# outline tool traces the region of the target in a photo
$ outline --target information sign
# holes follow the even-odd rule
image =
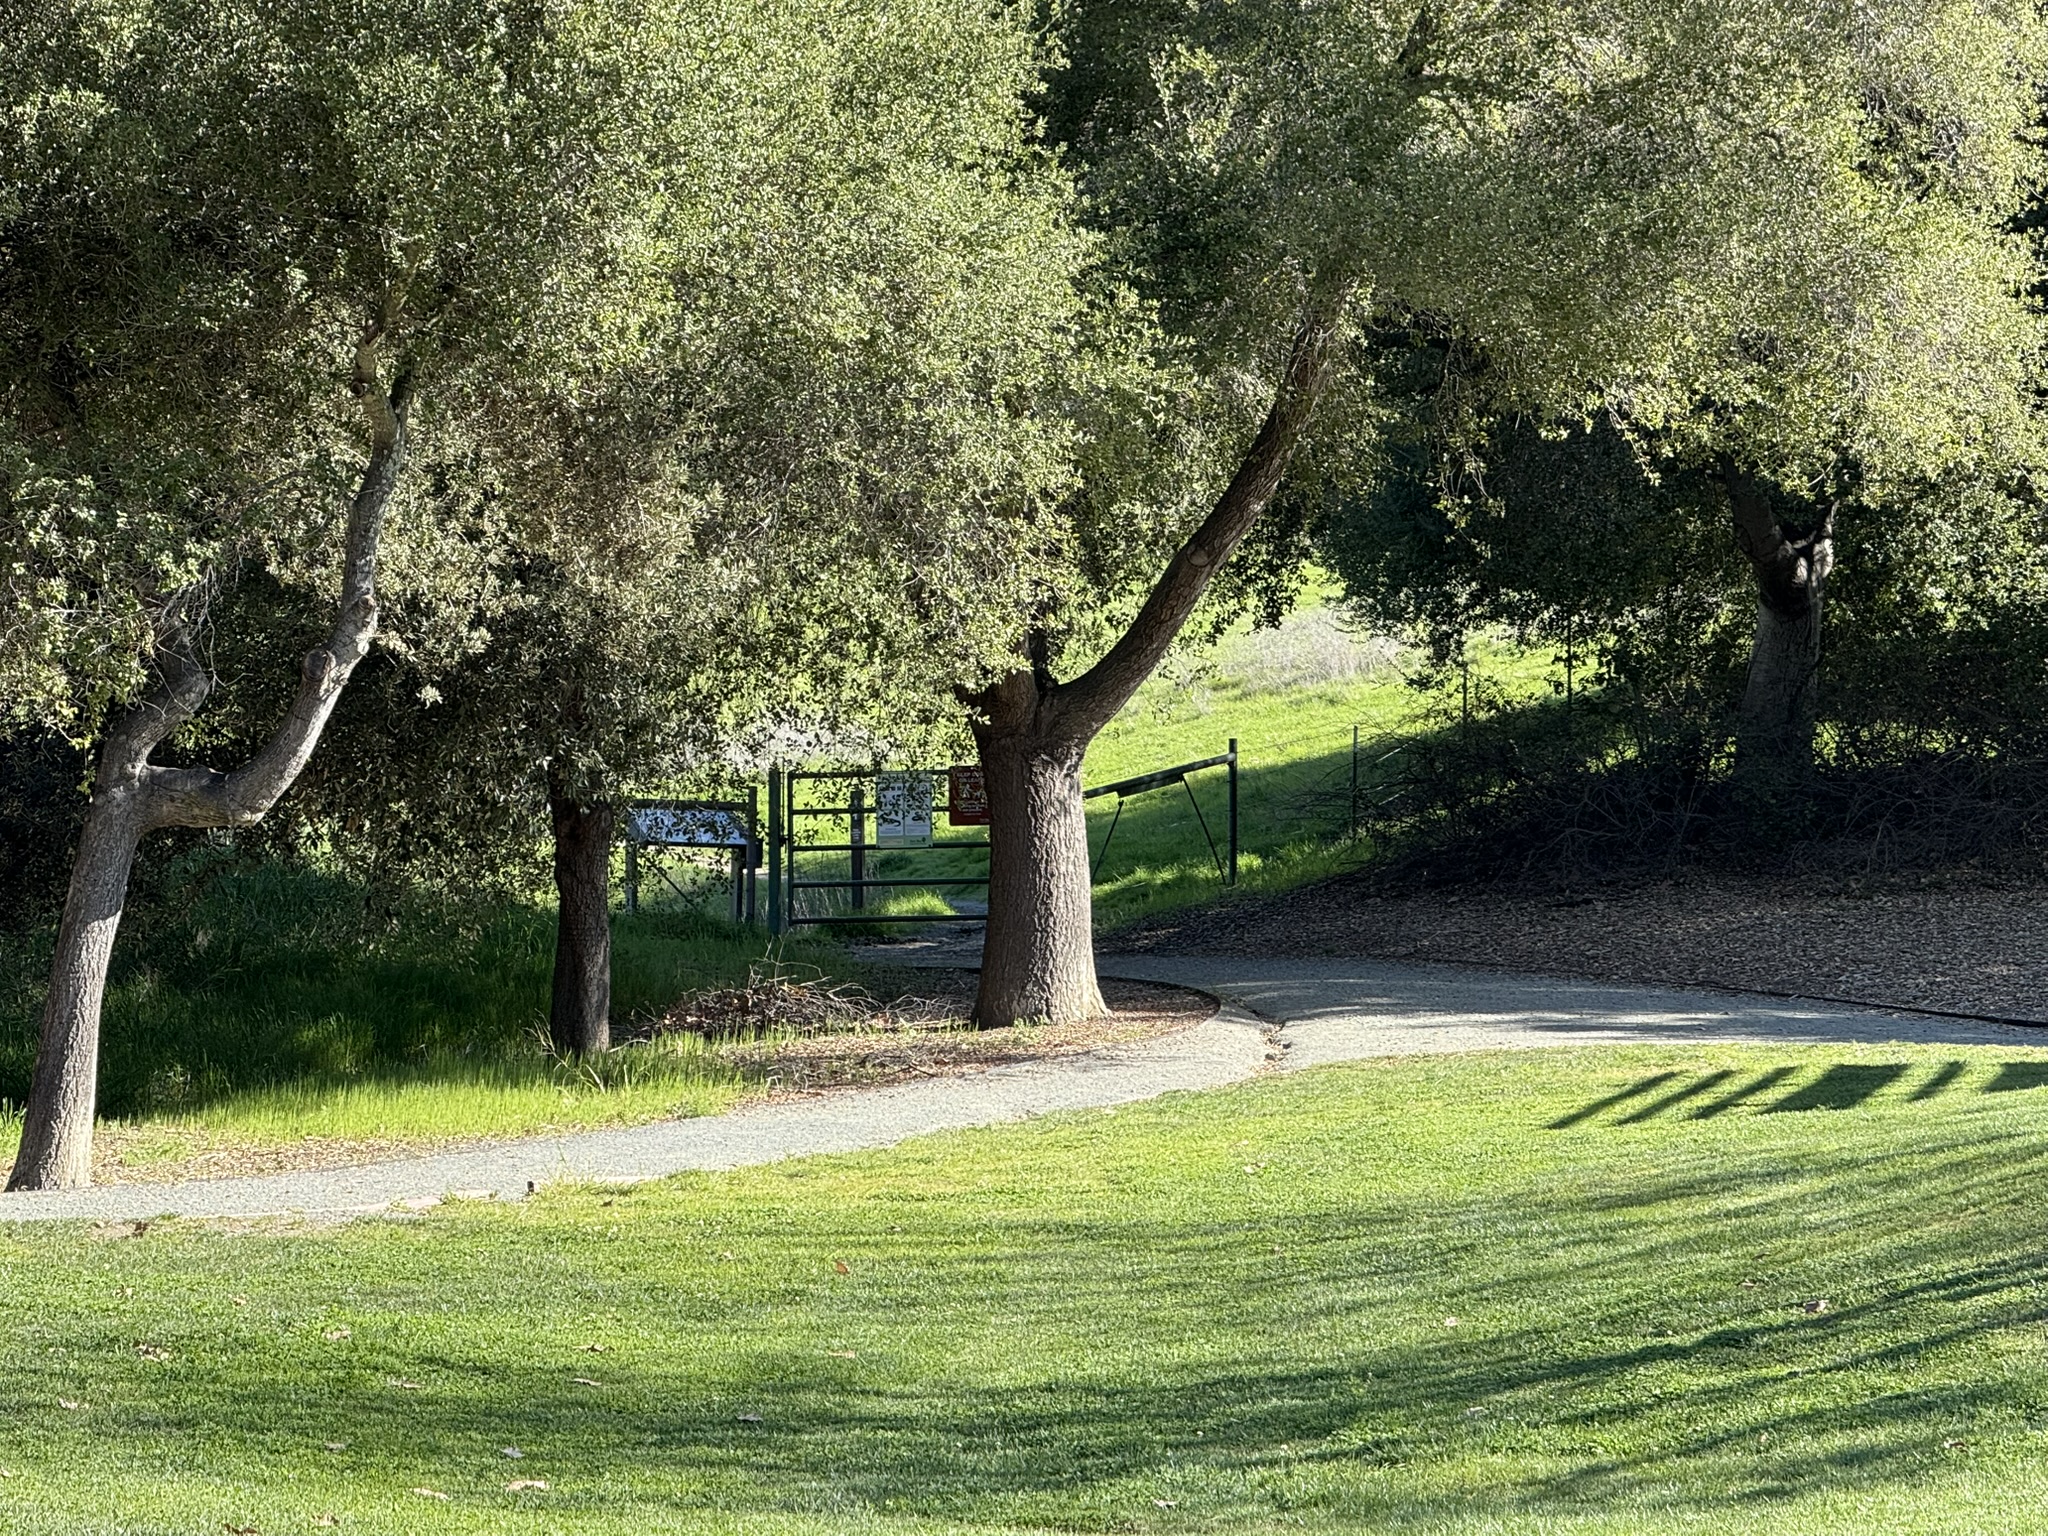
[[[986,787],[983,771],[979,765],[955,765],[948,769],[948,824],[954,826],[987,826],[990,820]]]
[[[744,817],[731,811],[717,808],[677,806],[636,807],[628,813],[626,834],[629,841],[656,846],[710,848],[746,848],[751,842]]]
[[[876,822],[878,846],[885,848],[927,847],[931,845],[933,834],[934,775],[929,773],[883,772],[876,775]]]

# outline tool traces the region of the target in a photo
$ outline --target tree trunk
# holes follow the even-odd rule
[[[1337,287],[1318,295],[1295,333],[1285,371],[1265,420],[1215,507],[1174,555],[1132,624],[1088,672],[1064,685],[1053,680],[1037,636],[1029,646],[1033,663],[968,696],[989,794],[991,858],[988,918],[975,1020],[985,1028],[1028,1020],[1062,1024],[1084,1021],[1104,1012],[1092,951],[1092,886],[1079,769],[1088,745],[1158,665],[1214,577],[1270,502],[1326,383],[1346,291]]]
[[[610,855],[614,822],[614,808],[606,801],[587,803],[573,796],[562,775],[550,772],[549,796],[554,842],[554,874],[558,895],[558,919],[549,1028],[555,1049],[568,1054],[596,1054],[608,1051],[611,980]]]
[[[358,344],[354,386],[369,419],[373,447],[349,513],[345,538],[341,603],[329,640],[303,658],[299,691],[279,728],[242,767],[226,774],[207,768],[166,769],[148,761],[156,746],[203,705],[212,681],[198,657],[195,632],[207,592],[203,585],[178,594],[166,607],[151,656],[158,677],[148,693],[111,722],[96,767],[94,792],[73,866],[53,964],[18,1154],[7,1186],[11,1191],[78,1187],[90,1182],[101,1009],[113,943],[123,911],[132,861],[143,837],[160,827],[242,827],[259,821],[303,771],[352,671],[368,649],[377,627],[374,575],[383,518],[404,460],[406,392],[403,382],[387,394],[378,379],[378,344],[391,316],[390,307]]]
[[[1816,510],[1810,529],[1795,527],[1780,513],[1770,488],[1738,471],[1724,471],[1738,543],[1750,560],[1758,583],[1758,607],[1746,684],[1738,718],[1736,772],[1737,783],[1767,792],[1798,782],[1811,767],[1817,704],[1824,588],[1833,563],[1832,511]]]
[[[23,1134],[9,1188],[34,1189],[82,1187],[90,1182],[100,1020],[111,951],[123,912],[132,862],[144,831],[133,791],[94,797],[76,850],[41,1027]]]
[[[990,850],[989,921],[974,1018],[983,1027],[1002,1027],[1022,1022],[1086,1020],[1105,1013],[1093,956],[1090,856],[1080,782],[1080,764],[1087,742],[1060,741],[1034,731],[1030,708],[1035,690],[1029,673],[1017,673],[992,690],[1023,709],[1006,713],[997,708],[975,728],[988,796]]]

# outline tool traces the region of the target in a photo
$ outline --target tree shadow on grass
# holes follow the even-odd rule
[[[1648,1122],[1723,1088],[1738,1075],[1733,1069],[1718,1069],[1684,1080],[1685,1075],[1671,1070],[1652,1074],[1545,1123],[1547,1129],[1560,1130],[1582,1125],[1663,1089],[1661,1096],[1606,1121],[1614,1127]],[[1907,1063],[1839,1063],[1824,1067],[1817,1076],[1759,1109],[1766,1114],[1857,1108],[1904,1079],[1912,1069]],[[1703,1121],[1754,1103],[1798,1077],[1803,1068],[1779,1064],[1693,1108],[1684,1118]],[[2048,1085],[2048,1061],[2004,1062],[1979,1091],[1989,1093],[2030,1090]],[[1926,1103],[1952,1089],[1967,1072],[1968,1063],[1952,1059],[1941,1063],[1903,1099],[1908,1104]]]
[[[1256,1526],[1292,1506],[1306,1468],[1336,1511],[1450,1525],[1515,1509],[1548,1512],[1636,1506],[1697,1511],[1870,1489],[1925,1473],[1956,1424],[2030,1400],[2037,1383],[2003,1373],[1947,1373],[1924,1385],[1898,1377],[1920,1357],[2048,1318],[2036,1286],[2048,1249],[1873,1221],[1848,1270],[1901,1277],[1819,1314],[1786,1295],[1705,1302],[1661,1294],[1734,1245],[1798,1242],[1810,1210],[1880,1211],[1885,1160],[1845,1156],[1832,1185],[1794,1197],[1776,1157],[1661,1186],[1655,1207],[1601,1208],[1570,1187],[1328,1215],[1301,1271],[1246,1258],[1255,1227],[1239,1220],[997,1220],[996,1233],[918,1243],[901,1257],[918,1274],[870,1294],[854,1282],[775,1279],[766,1287],[699,1288],[653,1200],[641,1239],[675,1244],[676,1269],[635,1270],[616,1246],[565,1272],[564,1319],[526,1316],[504,1265],[423,1225],[413,1284],[456,1262],[479,1301],[452,1325],[396,1283],[366,1318],[349,1264],[320,1263],[310,1246],[298,1307],[346,1306],[358,1321],[348,1343],[178,1350],[174,1375],[95,1335],[120,1378],[93,1430],[115,1443],[203,1444],[285,1462],[333,1439],[384,1482],[492,1491],[498,1445],[523,1447],[520,1471],[568,1489],[601,1480],[612,1519],[715,1507],[728,1519],[791,1510],[1094,1527],[1150,1517],[1163,1479],[1201,1491],[1207,1516]],[[2040,1162],[1981,1140],[1917,1165],[1924,1200],[1942,1209]],[[31,1423],[70,1385],[76,1364],[44,1355],[13,1375],[0,1408]],[[1441,1333],[1412,1326],[1446,1282],[1500,1317]],[[717,1241],[743,1249],[788,1240],[788,1212],[733,1210]],[[831,1213],[804,1234],[805,1250],[858,1252],[875,1234],[853,1214]],[[613,1354],[578,1354],[569,1314],[628,1318]],[[1474,1503],[1455,1463],[1487,1464],[1493,1488]],[[938,1295],[973,1298],[967,1313],[932,1315]],[[856,1357],[833,1356],[837,1329],[860,1337]],[[283,1363],[309,1347],[328,1352],[312,1370]],[[1470,1255],[1493,1263],[1475,1296]],[[462,1257],[424,1264],[437,1241]]]
[[[2030,1090],[2048,1085],[2048,1061],[2011,1061],[2001,1065],[1998,1072],[1982,1091],[1988,1093]]]
[[[1813,1081],[1768,1106],[1766,1112],[1779,1113],[1821,1109],[1840,1110],[1861,1105],[1905,1075],[1910,1068],[1904,1063],[1839,1064],[1828,1067]]]

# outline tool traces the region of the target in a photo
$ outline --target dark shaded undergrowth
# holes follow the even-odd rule
[[[377,1081],[430,1081],[545,1068],[544,1027],[551,973],[554,915],[539,905],[488,896],[469,901],[422,891],[392,896],[340,877],[201,845],[153,869],[120,934],[103,1019],[101,1110],[114,1117],[190,1112],[245,1090],[292,1085],[310,1092]],[[656,1015],[689,990],[740,982],[768,950],[764,935],[693,910],[660,910],[616,918],[614,1008],[621,1022]],[[52,936],[46,928],[0,936],[0,1097],[19,1105],[26,1092]]]

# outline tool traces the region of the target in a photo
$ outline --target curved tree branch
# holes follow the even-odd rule
[[[380,615],[374,591],[375,569],[384,516],[396,486],[405,455],[409,389],[403,377],[387,394],[377,376],[377,342],[382,325],[371,328],[358,348],[353,388],[368,418],[373,446],[348,515],[343,555],[343,582],[338,613],[327,640],[304,657],[299,689],[281,724],[264,745],[237,770],[147,768],[147,826],[228,827],[250,825],[262,818],[304,769],[351,673],[370,649]]]
[[[1349,289],[1339,288],[1312,305],[1294,335],[1285,370],[1266,417],[1231,481],[1206,518],[1177,551],[1129,628],[1091,669],[1069,683],[1051,686],[1048,701],[1055,728],[1084,740],[1094,737],[1152,673],[1194,610],[1212,578],[1244,538],[1279,487],[1297,443],[1328,382],[1335,341]]]

